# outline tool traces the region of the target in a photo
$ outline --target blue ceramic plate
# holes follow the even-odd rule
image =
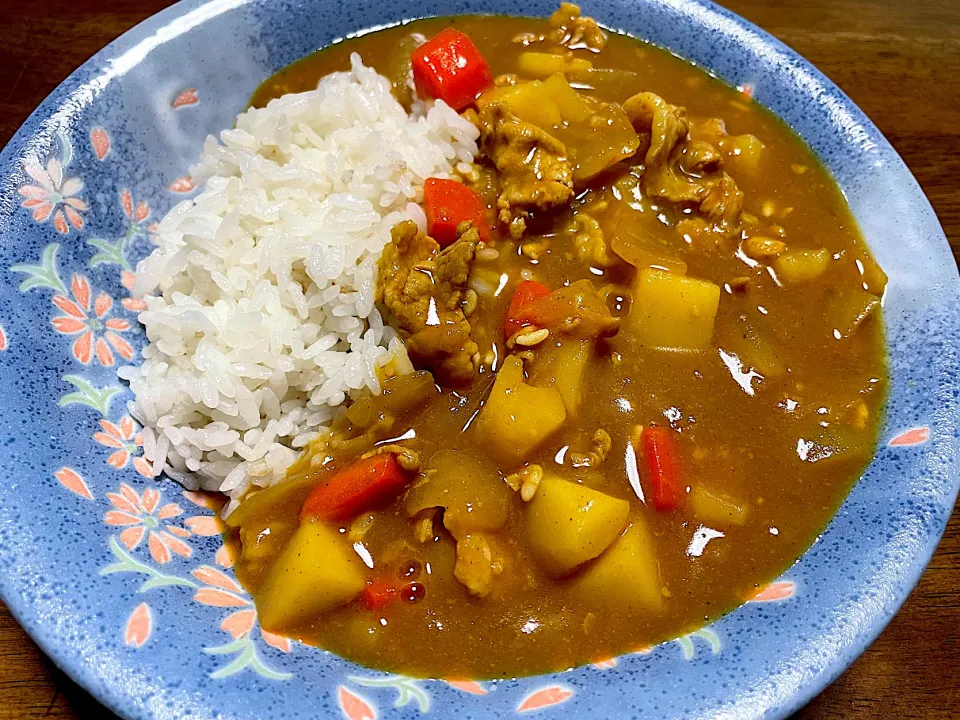
[[[250,598],[234,580],[208,499],[147,478],[136,425],[125,412],[126,389],[116,380],[116,366],[132,361],[143,340],[130,292],[133,263],[149,249],[155,221],[195,189],[185,170],[198,155],[204,136],[229,126],[259,82],[279,68],[340,36],[417,15],[516,11],[519,5],[501,0],[424,0],[413,7],[402,0],[186,0],[133,29],[77,70],[37,109],[0,156],[0,478],[0,594],[17,618],[59,666],[113,710],[127,718],[418,718],[422,715],[484,719],[532,713],[558,717],[745,718],[786,716],[824,688],[879,634],[916,582],[938,541],[957,494],[959,281],[943,232],[914,178],[874,126],[834,85],[790,50],[742,20],[705,2],[674,0],[610,0],[584,8],[604,23],[666,47],[752,92],[805,138],[835,175],[890,282],[885,309],[892,382],[888,413],[876,457],[822,537],[785,576],[746,605],[707,628],[652,649],[561,674],[494,683],[422,682],[375,672],[261,631]],[[521,7],[530,16],[553,11],[553,0],[535,0]]]

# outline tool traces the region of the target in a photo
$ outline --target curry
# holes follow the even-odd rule
[[[474,16],[420,20],[343,41],[281,71],[258,90],[252,103],[315,87],[319,77],[347,67],[354,52],[388,78],[402,103],[418,102],[412,91],[446,99],[480,128],[482,156],[455,180],[428,181],[423,193],[428,232],[410,222],[396,226],[380,260],[379,304],[406,344],[413,367],[384,367],[381,394],[356,399],[289,470],[285,482],[251,494],[227,520],[241,548],[236,574],[255,597],[262,625],[364,664],[409,675],[464,679],[508,677],[562,669],[632,651],[690,632],[741,604],[785,570],[820,533],[873,455],[886,385],[880,302],[887,278],[871,257],[834,181],[802,142],[763,107],[683,60],[626,36],[605,32],[566,4],[550,20]],[[467,79],[442,76],[429,56],[440,45],[466,59]]]

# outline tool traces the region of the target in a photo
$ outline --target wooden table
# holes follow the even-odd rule
[[[722,3],[779,37],[822,69],[873,119],[910,166],[936,209],[956,256],[960,246],[960,2],[949,0],[726,0]],[[960,512],[955,512],[937,552],[914,593],[883,634],[843,676],[796,716],[804,720],[853,717],[937,720],[960,717],[960,681],[955,674],[960,665]],[[167,0],[46,0],[42,2],[8,2],[0,8],[0,47],[0,144],[5,143],[36,105],[85,59],[136,23],[171,3]],[[110,714],[51,664],[0,604],[0,718],[109,718]]]

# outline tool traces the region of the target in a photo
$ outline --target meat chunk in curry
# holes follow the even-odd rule
[[[391,240],[382,252],[379,268],[378,296],[403,335],[407,351],[415,364],[434,370],[444,382],[454,385],[467,383],[475,370],[471,359],[479,350],[470,335],[471,329],[461,307],[466,289],[470,263],[474,257],[479,236],[475,228],[467,228],[453,244],[442,250],[437,242],[425,234],[410,220],[393,227]]]
[[[647,139],[647,149],[644,156],[643,187],[649,196],[680,204],[690,204],[698,207],[704,219],[716,230],[727,237],[739,232],[743,196],[732,177],[723,170],[722,157],[715,147],[706,142],[691,139],[685,109],[669,104],[653,93],[641,92],[627,99],[622,106],[635,129]]]
[[[598,52],[603,49],[606,43],[606,37],[596,21],[592,18],[582,15],[580,8],[575,4],[564,2],[550,17],[548,21],[549,29],[545,36],[553,43],[571,49],[586,49],[591,51]]]
[[[529,213],[534,210],[547,211],[566,205],[573,194],[573,164],[567,156],[567,150],[563,143],[531,123],[522,121],[499,103],[495,102],[481,108],[479,119],[483,149],[497,170],[501,189],[496,202],[499,221],[509,228],[510,235],[516,239],[523,235]]]

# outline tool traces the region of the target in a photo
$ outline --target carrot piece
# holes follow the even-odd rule
[[[452,28],[447,28],[415,50],[411,56],[414,81],[419,94],[442,100],[455,110],[459,111],[473,103],[482,92],[493,84],[492,76],[486,60],[467,35]]]
[[[399,598],[397,587],[392,583],[386,580],[378,580],[374,581],[368,581],[366,586],[359,596],[360,603],[369,610],[378,611],[382,610]]]
[[[550,294],[550,290],[539,282],[527,280],[520,283],[515,292],[508,310],[504,326],[505,335],[508,339],[523,328],[534,324],[528,321],[521,321],[516,316],[523,307]]]
[[[683,491],[678,464],[674,437],[672,431],[663,427],[650,426],[643,429],[641,439],[648,472],[649,481],[652,487],[652,505],[656,510],[666,512],[676,509],[681,503]]]
[[[424,186],[424,208],[427,219],[428,234],[443,247],[452,244],[457,238],[455,233],[460,222],[469,221],[477,230],[481,240],[488,241],[490,236],[484,206],[480,198],[473,190],[458,182],[448,179],[428,178]]]
[[[310,494],[301,509],[300,521],[327,520],[339,521],[351,517],[364,510],[381,504],[390,499],[406,486],[408,479],[393,454],[383,454],[360,460],[338,471],[328,480],[317,486]]]

